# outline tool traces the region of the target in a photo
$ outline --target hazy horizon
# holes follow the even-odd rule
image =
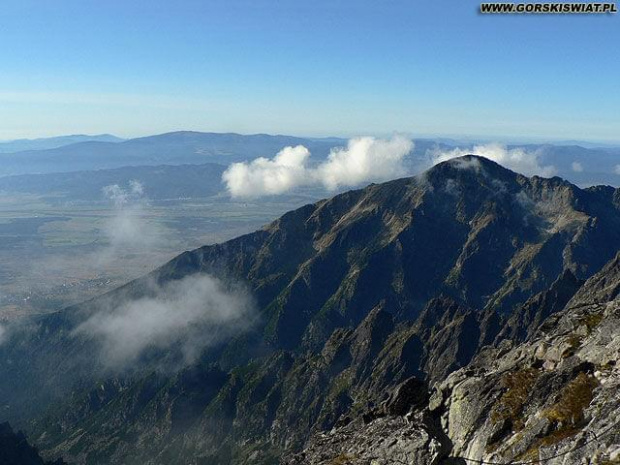
[[[76,0],[49,3],[9,0],[3,4],[2,18],[3,72],[0,76],[0,139],[9,140],[67,134],[111,133],[124,138],[182,130],[249,133],[292,134],[310,137],[402,134],[481,137],[488,140],[524,139],[618,141],[620,96],[616,83],[620,68],[608,44],[620,42],[618,15],[480,15],[478,0],[465,0],[445,6],[436,2],[393,1],[386,4],[349,0],[288,4],[260,1],[205,2],[188,0],[172,4],[168,2],[88,2],[87,6]]]
[[[614,148],[620,145],[620,139],[572,139],[545,137],[533,137],[514,135],[487,136],[474,134],[428,134],[406,133],[398,132],[400,134],[412,139],[433,140],[445,139],[461,143],[497,142],[507,144],[577,144],[581,143],[612,147]],[[224,132],[212,131],[207,128],[201,130],[186,130],[182,129],[162,132],[151,132],[122,136],[105,130],[91,133],[67,133],[44,135],[39,135],[10,139],[0,139],[0,144],[22,141],[31,141],[60,138],[81,137],[95,137],[110,136],[118,138],[121,142],[129,140],[183,132],[188,132],[224,134]],[[270,133],[229,131],[225,133],[246,136],[259,135],[296,137],[314,139],[347,139],[361,134],[312,134],[276,132]],[[363,135],[382,138],[388,137],[395,133],[376,133],[372,132]]]

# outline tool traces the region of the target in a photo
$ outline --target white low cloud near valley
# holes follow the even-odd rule
[[[413,148],[413,141],[400,135],[387,140],[368,137],[351,138],[346,147],[332,149],[326,160],[313,167],[309,166],[311,154],[305,146],[285,147],[271,159],[259,158],[252,161],[232,164],[223,174],[223,180],[231,197],[255,197],[282,194],[301,186],[322,186],[331,192],[341,187],[352,187],[365,182],[386,180],[406,174],[402,164],[403,159]]]
[[[169,349],[174,346],[180,348],[185,362],[190,363],[198,357],[203,349],[235,334],[239,334],[250,327],[253,321],[254,303],[249,293],[239,286],[226,285],[215,277],[203,274],[190,276],[161,285],[153,282],[148,283],[150,290],[149,296],[122,302],[113,308],[101,308],[74,331],[74,335],[91,337],[99,341],[101,348],[101,362],[109,368],[120,369],[133,365],[147,349]]]
[[[251,161],[231,164],[222,176],[228,192],[234,198],[248,198],[283,194],[302,186],[321,186],[329,191],[334,191],[343,187],[353,187],[373,181],[384,181],[403,176],[416,174],[433,165],[455,158],[470,154],[483,156],[517,172],[530,176],[535,175],[546,177],[555,175],[557,171],[554,166],[545,164],[541,161],[542,151],[516,147],[508,147],[499,143],[479,144],[472,147],[443,150],[434,149],[427,152],[425,158],[409,164],[409,171],[405,169],[403,161],[413,150],[415,142],[403,136],[397,135],[389,139],[380,139],[372,137],[360,137],[349,140],[346,147],[332,148],[326,160],[311,166],[311,153],[307,148],[301,145],[293,147],[285,147],[271,159],[262,157]],[[579,164],[573,164],[573,170],[577,172],[584,168]]]
[[[146,218],[146,207],[147,200],[144,194],[144,186],[138,180],[131,180],[125,188],[116,184],[103,187],[103,194],[113,205],[113,214],[106,221],[102,229],[109,243],[109,249],[105,252],[110,255],[119,248],[129,248],[134,251],[152,248],[163,241],[162,232],[156,225],[148,222]]]

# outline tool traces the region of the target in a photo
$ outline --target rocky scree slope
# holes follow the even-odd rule
[[[620,459],[620,372],[617,363],[620,357],[620,253],[603,270],[588,280],[561,312],[554,314],[545,321],[537,333],[524,344],[510,348],[510,344],[484,351],[468,368],[455,373],[439,385],[431,401],[432,410],[442,414],[442,425],[454,444],[453,455],[499,462],[542,460],[550,464],[596,463],[617,463]]]
[[[620,252],[603,270],[587,281],[561,312],[551,315],[525,343],[515,344],[507,339],[498,347],[486,347],[470,365],[451,374],[446,380],[435,385],[430,394],[423,389],[405,389],[420,382],[414,379],[405,382],[380,406],[355,419],[347,418],[330,431],[313,435],[303,452],[289,457],[282,463],[291,465],[366,464],[380,465],[397,463],[440,464],[492,463],[607,464],[620,463],[620,370],[617,364],[620,357]],[[399,408],[394,410],[395,399],[400,402]]]

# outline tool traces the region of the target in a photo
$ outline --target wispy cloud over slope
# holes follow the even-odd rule
[[[119,369],[132,365],[147,349],[168,349],[174,346],[180,348],[185,362],[189,363],[196,359],[203,349],[237,333],[247,330],[253,320],[254,310],[253,301],[248,292],[238,286],[231,288],[215,278],[207,275],[194,275],[161,286],[150,282],[151,296],[123,302],[114,308],[102,308],[75,330],[74,335],[92,337],[100,342],[102,363],[110,368]]]
[[[445,151],[434,150],[429,152],[432,164],[435,164],[455,158],[470,154],[479,155],[494,161],[510,169],[528,176],[536,175],[547,177],[555,175],[557,171],[555,167],[551,165],[543,165],[540,159],[541,155],[539,150],[530,151],[522,148],[508,148],[504,145],[497,143],[490,143],[492,144],[477,145],[470,149],[458,148]]]
[[[272,159],[260,158],[247,162],[232,164],[222,176],[228,191],[234,197],[255,197],[267,195],[281,194],[300,186],[322,186],[331,191],[343,187],[351,187],[372,181],[381,181],[405,174],[402,163],[403,158],[413,149],[413,141],[401,136],[395,136],[389,140],[378,139],[370,137],[351,138],[346,147],[332,149],[326,160],[315,167],[308,166],[311,155],[308,149],[303,146],[287,147],[282,150]]]
[[[134,251],[138,251],[157,246],[163,239],[162,230],[145,220],[147,201],[142,183],[137,180],[131,180],[126,188],[116,184],[103,187],[103,195],[114,205],[113,215],[106,220],[102,229],[109,243],[109,248],[104,251],[105,255],[115,256],[120,249],[125,248]]]

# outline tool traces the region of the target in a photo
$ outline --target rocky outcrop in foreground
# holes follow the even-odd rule
[[[427,408],[428,402],[428,389],[425,383],[415,378],[411,378],[399,385],[381,405],[354,419],[344,417],[335,428],[328,432],[315,435],[303,452],[289,457],[285,463],[290,465],[313,464],[319,465],[346,464],[374,465],[383,463],[433,465],[440,459],[447,457],[452,448],[450,441],[442,430],[438,417],[430,414]]]
[[[533,336],[523,344],[507,343],[483,350],[470,365],[453,373],[433,388],[428,401],[421,405],[422,394],[400,397],[408,402],[407,410],[389,411],[390,400],[377,410],[312,438],[303,452],[283,460],[285,464],[367,464],[378,465],[399,463],[418,464],[489,462],[493,463],[604,464],[620,464],[620,370],[617,363],[620,355],[620,254],[600,272],[587,281],[562,311],[550,316]]]

